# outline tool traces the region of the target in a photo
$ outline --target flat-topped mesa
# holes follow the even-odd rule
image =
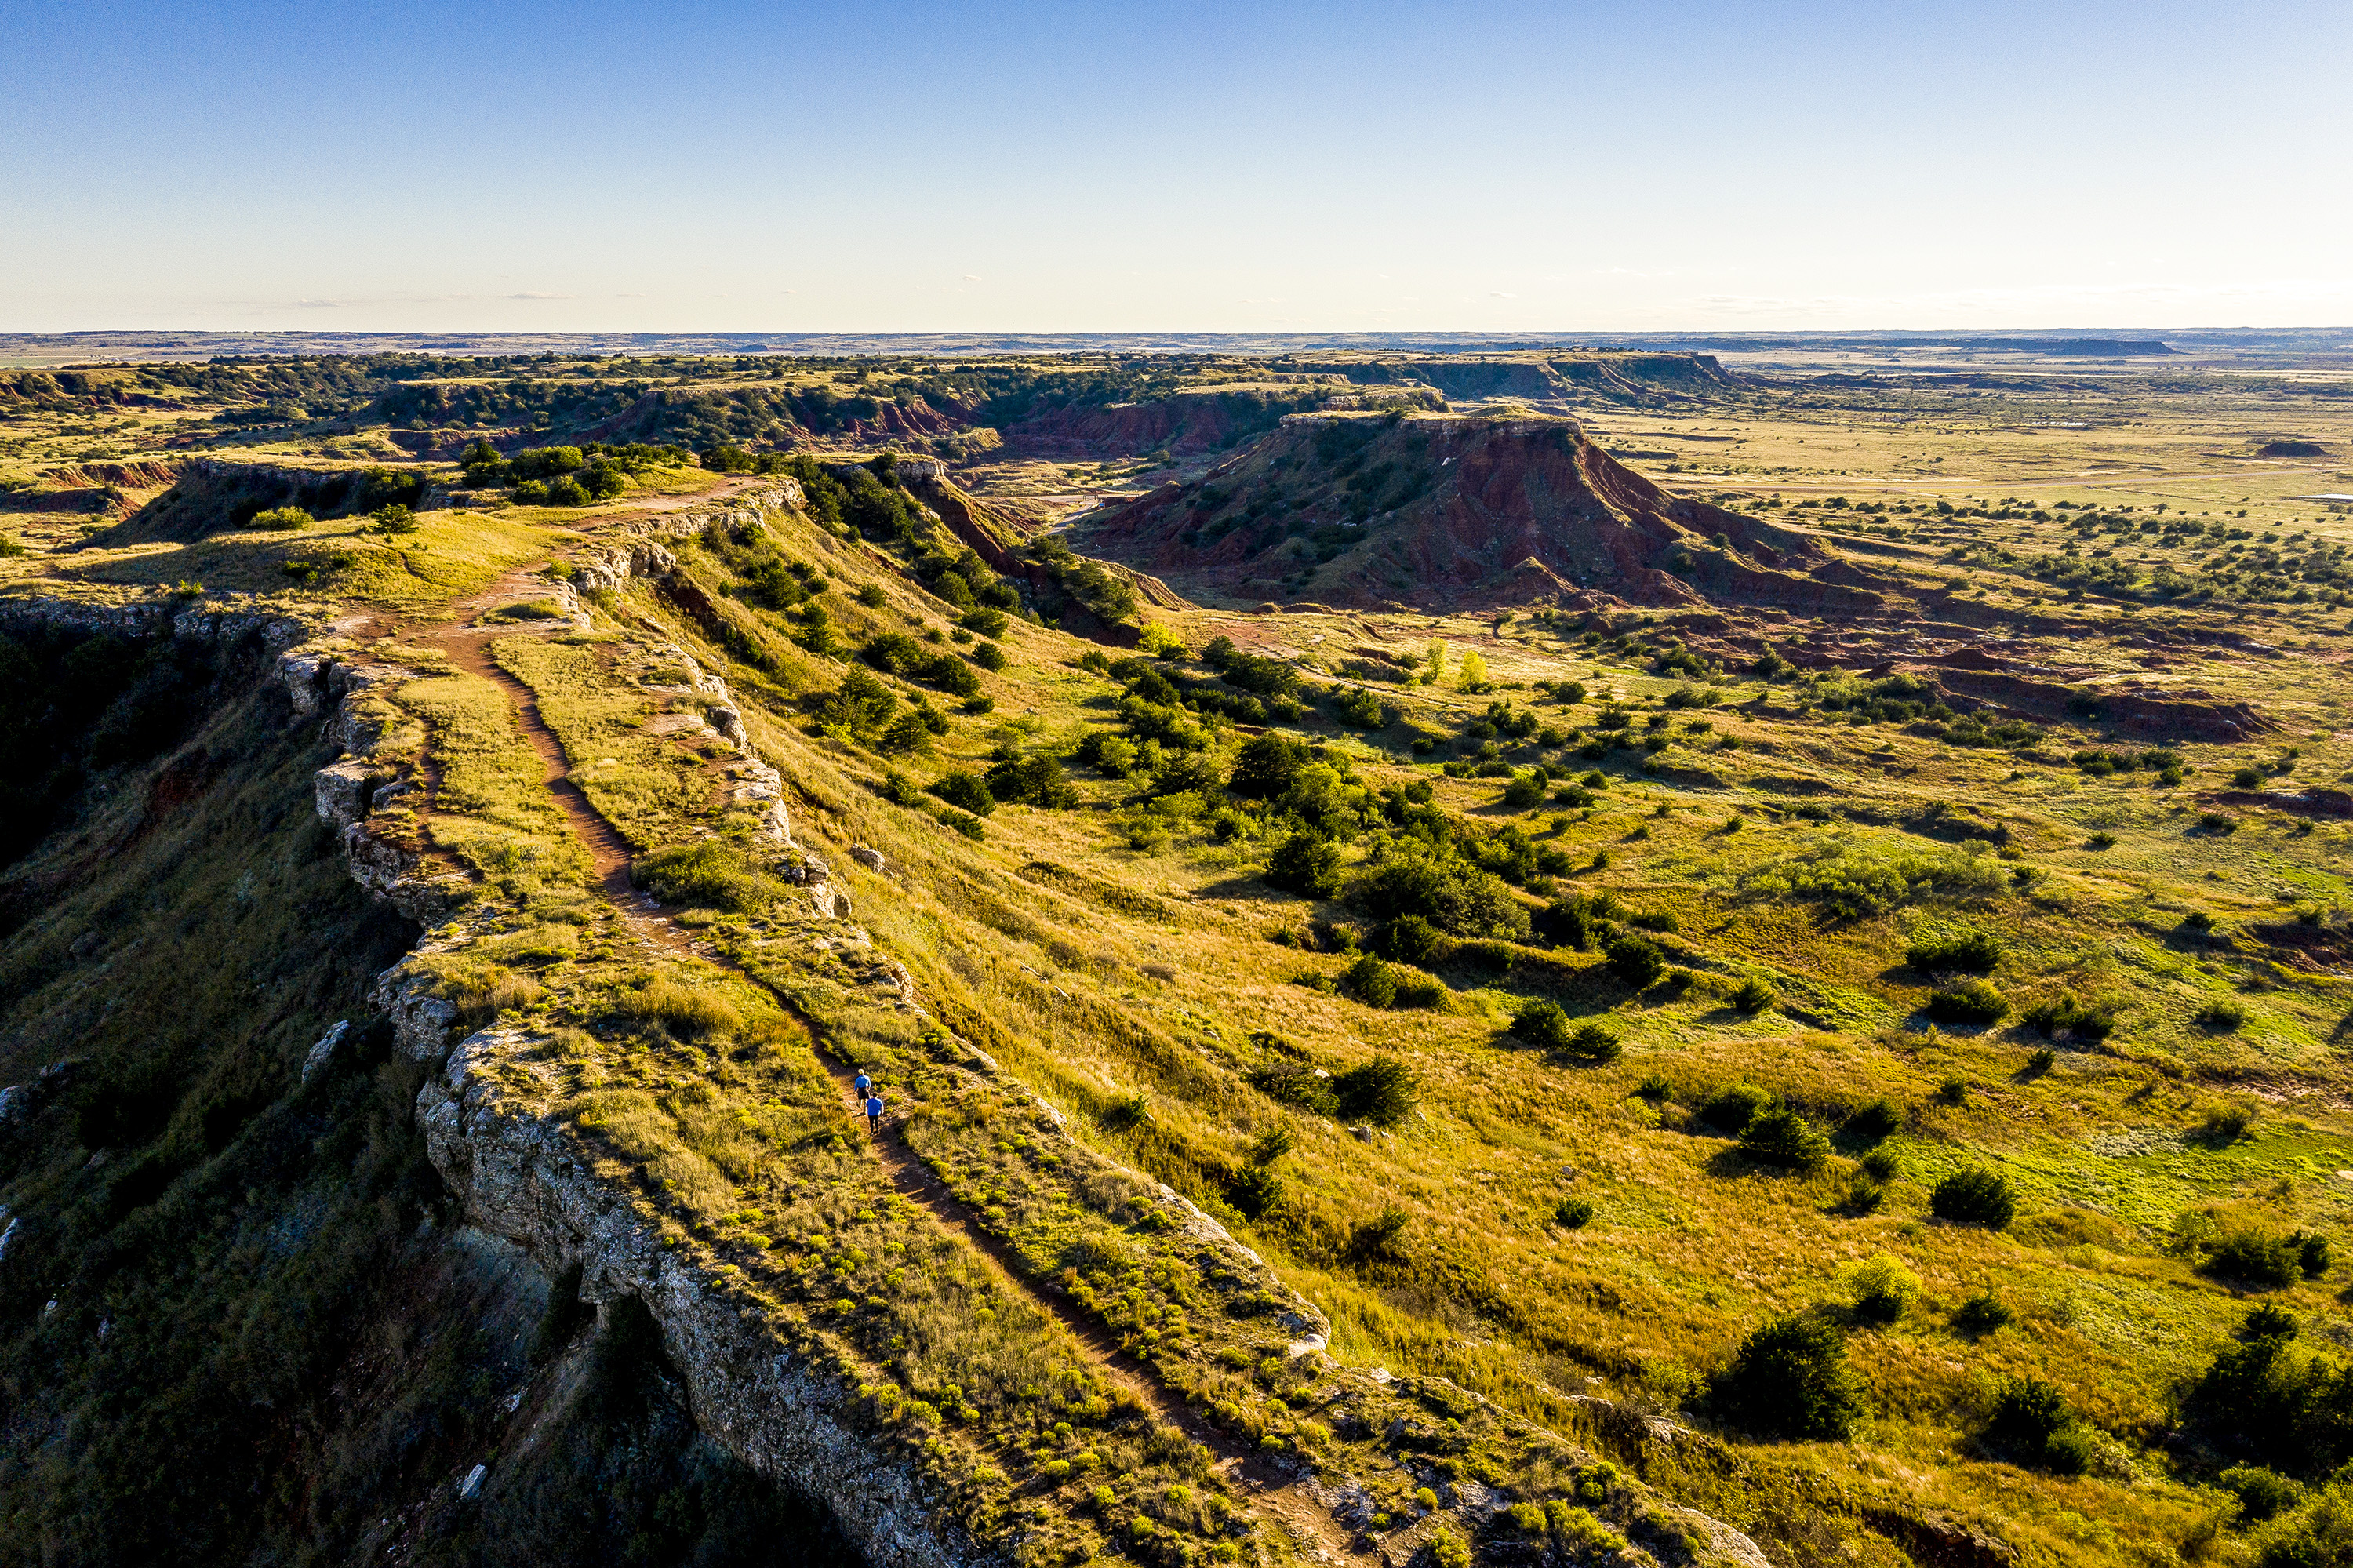
[[[1612,458],[1573,419],[1500,405],[1478,416],[1319,413],[1289,416],[1274,435],[1192,485],[1168,485],[1094,522],[1084,530],[1088,548],[1165,576],[1180,588],[1237,602],[1303,599],[1347,608],[1458,608],[1574,602],[1588,594],[1652,604],[1694,604],[1720,599],[1867,610],[1881,602],[1874,591],[1808,575],[1831,558],[1811,535],[1666,491]]]

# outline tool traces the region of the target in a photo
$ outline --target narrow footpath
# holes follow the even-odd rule
[[[972,1244],[1008,1291],[1018,1292],[1062,1324],[1102,1373],[1213,1456],[1213,1467],[1255,1509],[1285,1531],[1307,1555],[1331,1564],[1366,1553],[1279,1461],[1208,1423],[1071,1302],[1025,1279],[1012,1248],[983,1228],[968,1207],[955,1199],[904,1140],[902,1117],[886,1117],[881,1135],[864,1139],[898,1192]],[[488,645],[503,629],[478,626],[479,614],[502,601],[536,567],[523,569],[458,608],[460,619],[448,624],[385,627],[385,633],[442,650],[459,668],[495,683],[509,697],[519,729],[544,764],[549,792],[589,855],[596,885],[637,936],[733,969],[659,910],[657,902],[632,885],[628,844],[569,778],[570,765],[529,688],[496,662]],[[863,1109],[851,1086],[856,1068],[835,1054],[820,1032],[811,1028],[818,1056],[842,1093],[844,1109],[862,1133]]]

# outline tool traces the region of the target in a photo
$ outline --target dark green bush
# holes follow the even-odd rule
[[[1412,971],[1406,971],[1398,977],[1395,1006],[1402,1008],[1440,1008],[1445,1004],[1450,993],[1444,983],[1433,978]]]
[[[1842,1130],[1854,1137],[1874,1140],[1884,1138],[1902,1127],[1905,1118],[1902,1109],[1891,1099],[1879,1097],[1854,1108],[1842,1122]]]
[[[1993,1332],[2010,1324],[2014,1316],[2010,1309],[1989,1292],[1981,1291],[1963,1301],[1953,1312],[1950,1320],[1957,1330],[1974,1337]]]
[[[929,786],[932,793],[950,805],[976,816],[986,816],[995,810],[997,803],[982,777],[966,769],[953,769]]]
[[[1338,1104],[1332,1079],[1302,1064],[1282,1062],[1254,1069],[1246,1075],[1246,1083],[1280,1103],[1325,1117],[1337,1114]]]
[[[1511,1032],[1519,1039],[1558,1058],[1606,1063],[1617,1060],[1623,1049],[1614,1033],[1596,1022],[1575,1026],[1563,1008],[1548,1001],[1534,1001],[1523,1005],[1515,1016]]]
[[[904,633],[886,632],[871,637],[860,650],[860,657],[874,667],[902,677],[912,675],[927,662],[930,656],[921,642]]]
[[[2198,1266],[2202,1273],[2264,1288],[2284,1288],[2295,1283],[2302,1275],[2303,1234],[2279,1235],[2248,1229],[2225,1234],[2209,1244]]]
[[[2003,1380],[1981,1437],[1986,1446],[2021,1464],[2061,1474],[2079,1474],[2085,1467],[2086,1448],[2073,1411],[2057,1387],[2032,1378],[2011,1378]]]
[[[1731,1363],[1712,1381],[1710,1401],[1715,1412],[1730,1424],[1759,1436],[1799,1439],[1844,1439],[1863,1410],[1859,1383],[1846,1362],[1844,1340],[1836,1328],[1813,1317],[1788,1317],[1769,1321],[1747,1336]]]
[[[1665,974],[1667,966],[1663,954],[1657,945],[1638,937],[1624,934],[1605,944],[1604,951],[1610,972],[1630,990],[1640,991],[1653,984]]]
[[[1901,1169],[1899,1161],[1891,1150],[1880,1147],[1866,1153],[1858,1163],[1862,1171],[1873,1181],[1883,1183],[1895,1179]]]
[[[2327,1477],[2353,1455],[2353,1377],[2327,1359],[2300,1351],[2295,1346],[2297,1326],[2293,1316],[2265,1305],[2250,1311],[2236,1332],[2235,1342],[2224,1345],[2182,1398],[2183,1414],[2201,1435],[2226,1452],[2251,1457],[2275,1470],[2311,1478]]]
[[[1953,1223],[1983,1224],[1997,1231],[2007,1227],[2015,1214],[2015,1198],[2006,1181],[1995,1172],[1980,1168],[1969,1168],[1953,1172],[1938,1181],[1931,1191],[1930,1209],[1935,1217]]]
[[[1064,810],[1078,804],[1077,791],[1067,780],[1059,758],[1040,752],[1023,758],[1009,758],[994,765],[982,780],[991,800],[999,804],[1024,803],[1045,809]]]
[[[1999,940],[1989,933],[1975,929],[1963,929],[1915,938],[1907,949],[1907,962],[1920,969],[1970,969],[1983,972],[1991,970],[1998,964],[2001,951]]]
[[[1558,1051],[1566,1049],[1573,1032],[1567,1013],[1557,1003],[1547,1001],[1535,1001],[1524,1004],[1514,1016],[1511,1033],[1525,1043],[1540,1049]]]
[[[1929,997],[1926,1009],[1930,1017],[1944,1022],[1992,1023],[2006,1016],[2010,1010],[2009,1001],[1995,988],[1984,980],[1971,980],[1951,988],[1936,991]]]
[[[1331,1082],[1337,1113],[1343,1119],[1366,1121],[1386,1126],[1399,1122],[1414,1107],[1415,1087],[1411,1072],[1405,1063],[1386,1054],[1376,1054],[1366,1062],[1335,1076]]]
[[[1283,1179],[1263,1164],[1251,1164],[1236,1171],[1229,1182],[1229,1196],[1235,1208],[1249,1217],[1260,1218],[1278,1205],[1283,1192]]]
[[[1335,896],[1341,889],[1340,852],[1336,846],[1310,832],[1301,832],[1288,835],[1275,847],[1267,863],[1265,879],[1275,887],[1307,896],[1321,898]]]
[[[980,682],[971,664],[953,652],[942,652],[926,659],[915,676],[924,683],[956,696],[972,697],[981,691]],[[1000,652],[997,657],[1001,664],[1002,657]]]
[[[1760,979],[1751,977],[1734,991],[1728,1000],[1736,1010],[1745,1014],[1757,1014],[1768,1010],[1778,1003],[1778,992],[1768,984]]]
[[[1377,956],[1367,953],[1358,957],[1343,976],[1343,984],[1349,993],[1366,1005],[1377,1008],[1388,1008],[1397,1001],[1398,980],[1392,967]]]
[[[2240,1505],[2239,1523],[2259,1523],[2300,1504],[2306,1489],[2294,1480],[2261,1467],[2239,1466],[2226,1469],[2217,1476],[2214,1484],[2235,1498]]]
[[[1400,1207],[1390,1205],[1371,1220],[1358,1222],[1351,1226],[1345,1250],[1349,1259],[1361,1263],[1394,1262],[1405,1255],[1403,1235],[1410,1222],[1410,1215]]]
[[[1716,1091],[1699,1106],[1698,1113],[1702,1118],[1728,1134],[1737,1136],[1759,1112],[1774,1102],[1776,1097],[1755,1086],[1743,1083],[1729,1086]]]
[[[1561,1198],[1553,1213],[1555,1222],[1567,1229],[1580,1229],[1591,1221],[1594,1213],[1594,1206],[1589,1201],[1574,1195]]]
[[[1801,1171],[1818,1170],[1829,1154],[1829,1140],[1795,1110],[1778,1100],[1757,1110],[1739,1134],[1739,1148],[1750,1160]]]
[[[1407,915],[1385,923],[1376,937],[1376,944],[1386,956],[1407,963],[1424,964],[1443,959],[1452,947],[1451,940],[1420,916]]]
[[[1502,878],[1452,854],[1416,855],[1391,858],[1366,872],[1351,890],[1350,898],[1376,920],[1392,920],[1411,915],[1454,937],[1524,939],[1531,931],[1528,914]]]

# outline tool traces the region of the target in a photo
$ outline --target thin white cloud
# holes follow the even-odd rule
[[[542,301],[568,300],[577,297],[573,294],[545,291],[524,291],[506,295],[508,299],[521,301]]]

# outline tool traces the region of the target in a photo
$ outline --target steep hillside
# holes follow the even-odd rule
[[[1362,405],[1443,408],[1436,396],[1404,389],[1372,398],[1329,386],[1278,387],[1236,389],[1201,388],[1144,401],[1060,408],[1030,416],[1005,428],[1004,438],[1013,450],[1039,455],[1109,457],[1154,452],[1182,456],[1228,450],[1273,429],[1284,416],[1301,411]]]
[[[1302,599],[1356,608],[1470,608],[1596,602],[1598,594],[1644,605],[1695,604],[1708,599],[1854,610],[1878,602],[1871,590],[1805,576],[1830,559],[1809,535],[1670,493],[1620,464],[1566,418],[1341,415],[1287,418],[1279,432],[1193,484],[1169,484],[1130,504],[1086,520],[1076,536],[1091,550],[1161,575],[1184,590],[1222,602]]]
[[[728,1563],[853,1549],[874,1566],[1514,1568],[2319,1562],[2348,1504],[2342,1237],[2353,1213],[2348,1097],[2343,546],[2323,521],[1972,494],[1942,473],[1855,502],[1858,431],[1740,460],[1820,475],[1748,517],[1688,502],[1625,471],[1566,419],[1314,414],[1133,509],[1134,537],[1211,556],[1270,525],[1306,567],[1425,574],[1387,609],[1206,609],[965,491],[936,459],[741,452],[655,465],[567,505],[510,463],[416,516],[237,526],[259,488],[379,466],[325,458],[200,472],[137,526],[8,556],[8,787],[41,805],[6,885],[0,1054],[0,1541],[8,1561]],[[1028,406],[1170,398],[1164,384],[900,363],[839,368],[845,387],[1003,382]],[[1497,612],[1517,546],[1549,600]]]
[[[6,764],[13,779],[64,764],[92,778],[68,818],[0,883],[7,931],[0,945],[0,1170],[7,1194],[0,1216],[0,1560],[84,1563],[613,1561],[716,1563],[763,1560],[780,1532],[826,1562],[827,1525],[698,1435],[655,1342],[626,1320],[592,1331],[518,1248],[469,1227],[435,1173],[409,1110],[423,1071],[396,1058],[364,995],[378,972],[414,943],[417,929],[354,882],[334,835],[311,810],[313,773],[340,748],[279,684],[275,647],[303,630],[290,621],[193,622],[183,636],[127,617],[107,630],[28,621],[20,605],[1,644],[17,693],[52,680],[99,736],[145,733],[140,751],[20,730]],[[168,726],[137,719],[158,667],[181,674]],[[504,1444],[514,1482],[488,1495],[464,1478]],[[90,690],[93,671],[121,669],[123,691]]]
[[[1455,401],[1513,399],[1544,406],[1571,401],[1654,408],[1697,400],[1716,400],[1742,390],[1743,383],[1709,354],[1588,352],[1556,355],[1535,355],[1411,356],[1365,362],[1305,362],[1337,372],[1362,385],[1423,385]]]

